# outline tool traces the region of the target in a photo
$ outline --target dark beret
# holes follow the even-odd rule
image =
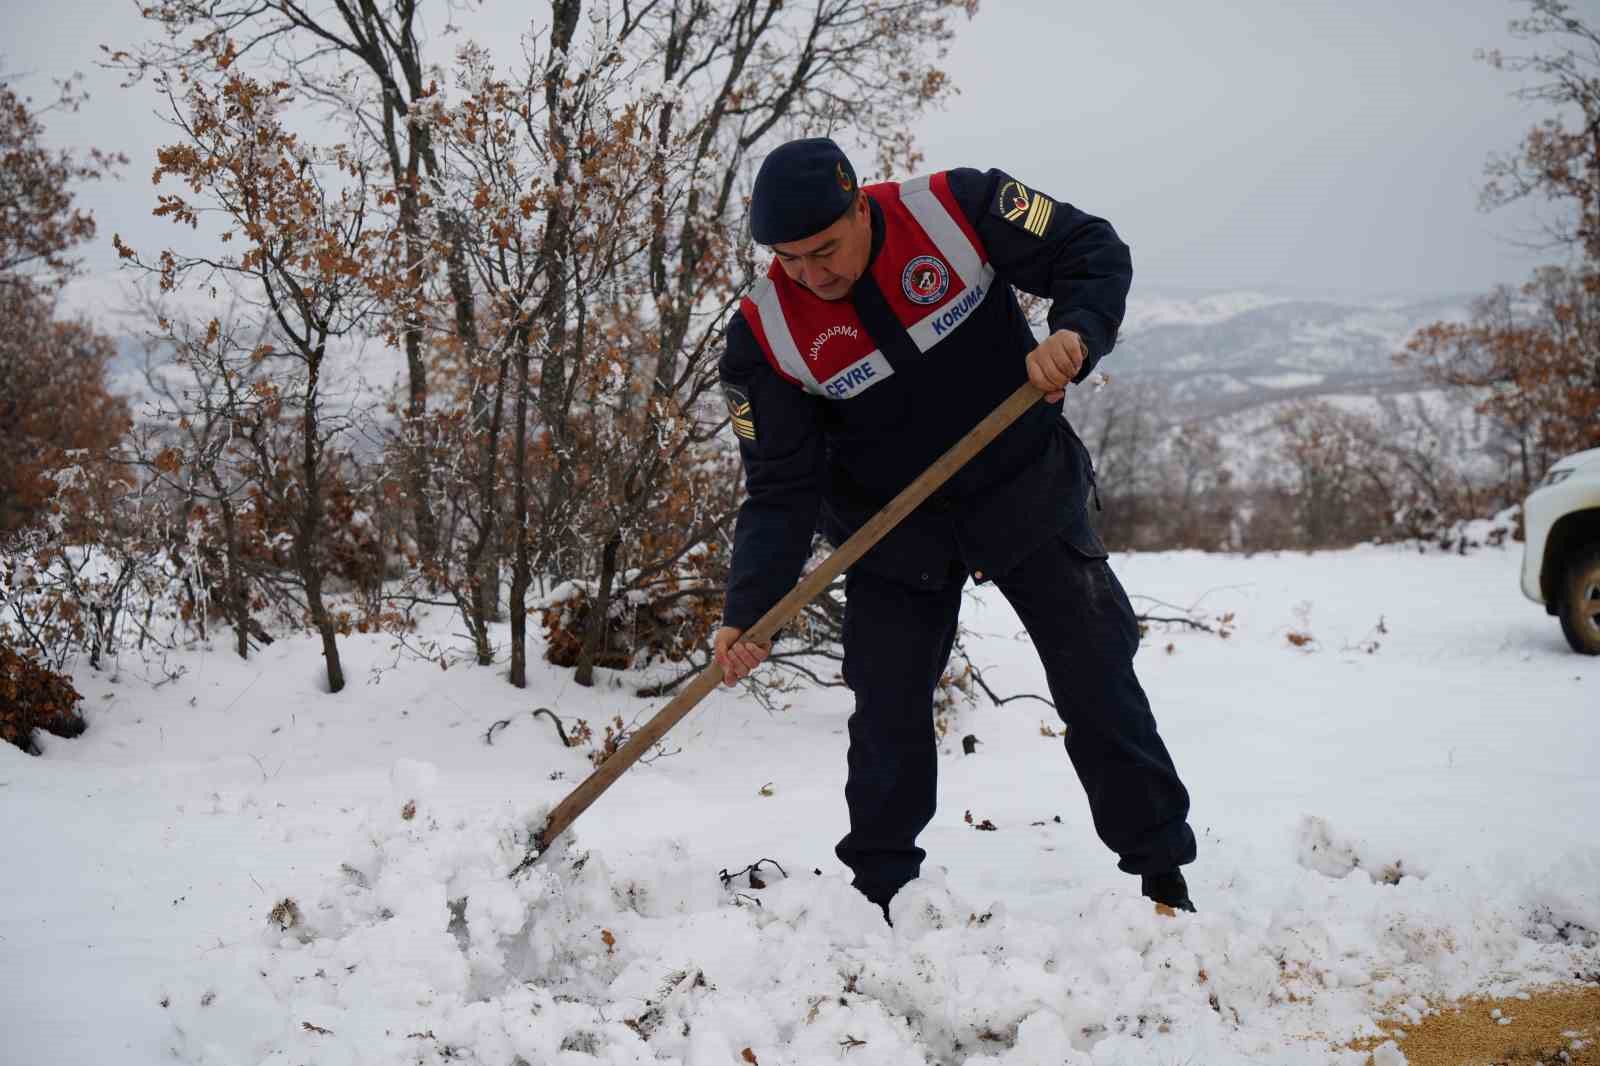
[[[767,155],[755,179],[750,208],[751,234],[757,243],[768,246],[802,239],[819,232],[838,220],[853,202],[857,189],[856,173],[838,144],[828,138],[810,138],[786,142]]]

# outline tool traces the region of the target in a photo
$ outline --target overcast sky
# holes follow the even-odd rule
[[[1136,269],[1145,280],[1193,286],[1265,286],[1405,293],[1480,289],[1523,277],[1536,260],[1507,241],[1527,234],[1533,222],[1527,211],[1481,214],[1476,204],[1487,154],[1511,149],[1540,114],[1510,96],[1517,80],[1474,59],[1475,48],[1512,45],[1505,23],[1526,6],[1499,0],[1230,0],[1070,4],[1056,0],[990,0],[950,53],[952,72],[964,90],[957,105],[922,125],[930,166],[999,165],[1115,223],[1134,249]]]
[[[1541,113],[1512,98],[1517,79],[1473,59],[1477,47],[1516,47],[1505,26],[1525,5],[1507,0],[1163,0],[1081,3],[1068,0],[987,0],[975,21],[962,20],[946,66],[963,91],[950,106],[917,122],[928,168],[995,166],[1113,222],[1134,250],[1138,284],[1403,296],[1471,292],[1522,279],[1541,258],[1515,245],[1535,231],[1527,209],[1481,214],[1476,205],[1486,156],[1511,149]],[[113,76],[94,67],[100,42],[125,42],[142,31],[133,6],[110,0],[0,0],[6,15],[0,65],[23,93],[48,98],[50,77],[81,70],[94,97],[78,115],[48,117],[52,142],[120,149],[134,160],[122,182],[82,191],[81,202],[96,212],[102,235],[87,259],[94,270],[111,270],[110,235],[115,231],[146,248],[170,238],[170,224],[150,220],[152,151],[166,131],[151,115],[157,103],[148,89],[120,90]],[[462,27],[509,26],[545,5],[518,1],[487,4],[483,15],[461,17]]]

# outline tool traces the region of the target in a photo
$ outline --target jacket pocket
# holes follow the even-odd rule
[[[1067,438],[1067,447],[1075,467],[1083,507],[1086,511],[1092,501],[1096,511],[1101,509],[1098,492],[1097,473],[1089,450],[1068,421],[1063,417],[1057,421],[1058,430]]]
[[[1071,523],[1060,534],[1061,539],[1079,558],[1092,561],[1108,559],[1109,553],[1096,532],[1085,517]]]

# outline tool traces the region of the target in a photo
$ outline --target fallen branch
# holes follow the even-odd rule
[[[997,695],[987,684],[983,679],[981,670],[968,659],[968,663],[974,680],[997,707],[1013,701],[1029,699],[1040,701],[1055,710],[1055,704],[1045,697],[1029,693],[1018,694],[1002,698]]]
[[[551,710],[544,707],[534,709],[532,715],[536,717],[543,715],[547,717],[552,721],[564,747],[573,747],[573,743],[569,738],[564,728],[562,720]]]
[[[726,868],[720,871],[718,875],[725,889],[731,889],[732,882],[742,876],[748,876],[751,889],[760,889],[767,886],[758,876],[759,867],[763,864],[769,863],[774,866],[785,879],[789,877],[783,867],[774,860],[763,858],[739,871],[730,874]]]
[[[1194,629],[1209,633],[1217,632],[1214,628],[1194,619],[1186,617],[1170,617],[1140,614],[1135,616],[1140,623],[1164,623],[1169,624],[1173,623],[1186,625]]]

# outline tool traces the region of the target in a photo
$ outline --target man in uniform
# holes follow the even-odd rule
[[[1186,794],[1131,664],[1140,639],[1136,618],[1086,514],[1094,476],[1087,450],[1061,415],[1066,386],[1083,380],[1114,343],[1132,276],[1130,254],[1111,226],[997,170],[957,169],[910,181],[860,187],[848,158],[831,139],[786,142],[769,155],[758,173],[751,202],[751,235],[775,252],[772,266],[730,321],[720,372],[749,490],[738,517],[723,625],[713,643],[730,685],[763,661],[769,648],[739,639],[799,578],[817,527],[837,546],[1023,383],[1030,380],[1046,395],[858,561],[847,574],[843,677],[853,692],[846,792],[850,830],[835,849],[862,893],[885,909],[897,889],[918,876],[925,853],[915,840],[935,814],[936,757],[931,698],[952,649],[964,581],[995,584],[1016,610],[1040,656],[1098,834],[1151,900],[1193,911],[1180,867],[1196,857]],[[1048,337],[1037,341],[1012,288],[1051,299]]]

